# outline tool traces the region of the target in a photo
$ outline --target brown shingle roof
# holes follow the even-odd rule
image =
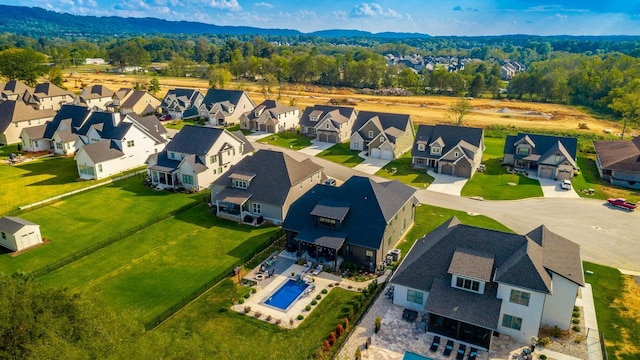
[[[49,118],[53,118],[56,112],[52,109],[38,110],[33,107],[26,104],[21,100],[7,100],[0,102],[0,131],[4,132],[11,123],[16,122]]]
[[[615,141],[594,141],[593,143],[602,168],[610,170],[640,172],[640,137],[636,137],[633,141],[613,140]]]

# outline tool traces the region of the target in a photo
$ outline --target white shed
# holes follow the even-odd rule
[[[13,251],[19,251],[39,244],[43,242],[40,231],[40,225],[31,222],[21,218],[15,217],[2,217],[0,220],[0,245]]]

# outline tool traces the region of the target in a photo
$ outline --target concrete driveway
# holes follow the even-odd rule
[[[255,142],[270,135],[272,135],[271,133],[258,131],[244,136],[250,141],[253,142]]]
[[[328,149],[333,146],[337,144],[333,143],[323,142],[320,142],[316,140],[312,140],[311,145],[300,150],[298,151],[300,152],[311,156],[315,156],[325,150]]]
[[[426,172],[434,178],[434,182],[427,188],[429,191],[452,195],[456,196],[460,196],[462,189],[468,180],[469,179],[447,175],[439,174],[430,170]]]
[[[367,174],[374,174],[381,169],[391,161],[389,160],[379,159],[370,157],[366,155],[367,151],[361,151],[358,155],[365,160],[361,163],[355,166],[354,170],[360,171]]]
[[[572,198],[576,199],[580,198],[573,188],[569,190],[565,190],[560,187],[561,181],[554,180],[529,176],[531,178],[539,181],[543,194],[544,198]]]

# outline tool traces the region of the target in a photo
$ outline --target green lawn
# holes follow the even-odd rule
[[[51,242],[13,257],[5,253],[0,255],[0,272],[9,274],[18,271],[30,272],[117,234],[155,219],[160,215],[201,199],[203,194],[188,195],[156,191],[143,185],[141,178],[136,176],[74,195],[48,206],[25,213],[19,216],[41,225],[42,236]]]
[[[231,266],[266,240],[278,230],[274,227],[255,228],[220,219],[210,214],[206,206],[200,205],[117,242],[41,278],[41,282],[48,286],[61,286],[77,291],[96,293],[115,309],[137,309],[143,322],[149,321]]]
[[[434,178],[426,173],[426,170],[419,170],[411,168],[412,161],[412,157],[410,152],[404,154],[399,158],[390,162],[374,175],[394,180],[397,179],[406,184],[413,186],[423,187],[427,186],[433,182]],[[396,172],[392,172],[392,168],[396,168]]]
[[[276,146],[286,148],[297,150],[310,146],[312,138],[299,134],[293,131],[286,131],[276,134],[272,134],[261,139],[258,142]]]
[[[605,200],[612,197],[620,197],[628,199],[629,201],[636,202],[640,201],[640,190],[636,190],[614,186],[600,178],[595,162],[595,154],[581,154],[578,158],[578,165],[581,172],[572,179],[572,185],[579,195],[583,197],[601,199]],[[583,194],[578,190],[591,188],[595,190],[593,195]]]
[[[594,271],[592,275],[586,274],[584,280],[592,285],[598,325],[599,330],[604,333],[605,342],[609,359],[640,359],[640,320],[637,316],[640,303],[640,295],[638,291],[638,284],[630,277],[622,275],[617,269],[595,264],[584,262],[584,270]],[[630,283],[631,288],[625,289],[625,282]]]
[[[490,218],[483,215],[471,215],[465,212],[422,204],[416,208],[415,223],[403,240],[396,247],[402,250],[402,254],[407,254],[414,242],[430,232],[454,216],[455,216],[464,224],[490,229],[508,232],[513,232],[511,230],[500,223]]]
[[[485,173],[476,172],[463,188],[461,194],[463,196],[479,196],[485,199],[492,200],[508,200],[521,199],[533,197],[542,197],[543,194],[538,181],[522,175],[513,174],[509,174],[506,170],[500,163],[500,159],[503,156],[504,138],[496,138],[484,137],[486,149],[484,153],[483,160],[487,170]]]
[[[320,153],[317,156],[342,165],[350,167],[354,167],[365,160],[358,155],[358,151],[350,150],[350,142],[346,142],[344,143],[339,143]]]
[[[179,339],[194,335],[202,340],[202,352],[213,359],[310,359],[321,348],[322,342],[335,327],[348,314],[349,304],[359,293],[337,288],[332,289],[297,329],[285,330],[279,327],[235,312],[230,309],[232,299],[241,297],[247,292],[247,288],[235,284],[228,278],[155,330],[174,339]]]
[[[201,122],[196,119],[174,119],[163,123],[164,127],[169,129],[180,130],[185,126],[188,125],[192,125],[199,126],[203,125],[203,122]]]

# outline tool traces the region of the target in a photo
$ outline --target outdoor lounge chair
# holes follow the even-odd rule
[[[321,271],[322,273],[323,267],[323,265],[322,264],[318,264],[318,266],[312,271],[312,275],[318,275]]]
[[[468,358],[470,360],[475,360],[477,356],[478,351],[479,350],[471,346],[470,351]]]
[[[466,350],[466,345],[462,344],[460,344],[458,349],[457,352],[456,356],[456,360],[463,360]]]
[[[443,352],[443,356],[448,357],[451,355],[453,348],[454,342],[451,340],[447,340],[447,342],[445,348]]]
[[[311,269],[312,263],[313,262],[307,261],[302,271],[302,273],[305,273]]]
[[[436,352],[439,346],[440,340],[441,340],[439,336],[434,336],[434,338],[430,347],[430,351],[432,352]]]

